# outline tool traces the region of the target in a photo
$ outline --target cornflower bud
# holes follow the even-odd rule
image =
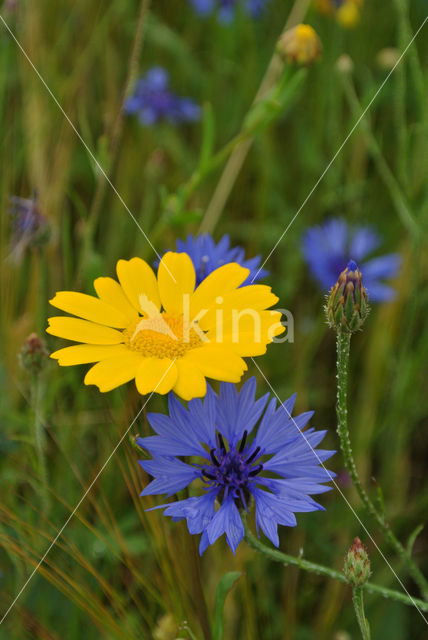
[[[367,293],[362,282],[362,275],[355,262],[351,260],[346,268],[340,275],[337,282],[331,289],[327,299],[326,312],[327,318],[329,325],[337,331],[353,333],[361,329],[368,314],[369,310]]]
[[[35,333],[31,333],[26,339],[18,355],[19,360],[21,367],[31,375],[35,376],[41,373],[45,367],[49,359],[49,354],[46,348],[45,342]]]
[[[322,50],[321,42],[316,32],[310,25],[304,24],[300,24],[295,27],[284,32],[281,36],[277,44],[277,50],[287,61],[295,64],[308,65],[312,63],[319,58]]]
[[[370,566],[370,562],[366,548],[358,537],[356,537],[345,558],[343,571],[349,583],[355,587],[359,587],[366,583],[371,575]]]

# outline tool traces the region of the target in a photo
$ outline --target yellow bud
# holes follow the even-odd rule
[[[336,19],[340,25],[346,28],[352,28],[356,26],[360,20],[360,16],[359,3],[355,2],[355,0],[346,0],[338,9],[336,13]]]
[[[313,62],[320,56],[322,48],[321,42],[315,31],[310,25],[304,24],[300,24],[295,27],[284,32],[280,38],[277,45],[277,49],[280,54],[284,56],[287,61],[297,64],[307,65]]]

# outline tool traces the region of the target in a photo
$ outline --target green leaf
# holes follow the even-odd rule
[[[213,636],[213,640],[222,640],[223,636],[223,611],[226,598],[231,588],[241,575],[241,573],[236,571],[230,572],[221,577],[216,590],[215,603],[215,614]]]
[[[406,548],[409,556],[411,555],[414,544],[416,539],[419,534],[423,530],[424,526],[423,524],[419,524],[410,535],[407,542]]]

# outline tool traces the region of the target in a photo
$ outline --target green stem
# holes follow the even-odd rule
[[[245,517],[243,517],[245,532],[245,540],[250,547],[259,552],[269,559],[284,565],[290,565],[298,567],[303,570],[318,575],[322,575],[339,581],[346,584],[349,584],[343,573],[322,565],[306,560],[302,558],[289,555],[275,549],[268,547],[254,536],[249,528]],[[387,588],[367,581],[362,588],[369,593],[382,595],[384,597],[411,606],[417,606],[422,612],[428,612],[428,603],[419,599],[407,596],[405,593]]]
[[[44,426],[43,408],[44,402],[44,393],[43,382],[39,375],[33,375],[31,383],[31,396],[34,415],[34,437],[37,461],[37,470],[41,479],[41,488],[40,492],[41,496],[43,511],[46,515],[50,504],[48,492],[48,477],[45,452],[46,448],[46,440]]]
[[[361,587],[353,587],[352,600],[354,607],[355,612],[357,619],[361,632],[363,640],[370,640],[370,631],[369,624],[365,616],[364,609],[363,595],[363,591]]]
[[[424,74],[422,66],[420,62],[416,46],[413,44],[409,49],[408,54],[410,71],[413,77],[413,81],[418,105],[422,119],[426,120],[428,113],[426,105],[426,94]],[[415,34],[409,19],[409,0],[395,0],[394,3],[397,14],[399,30],[399,47],[403,51]]]
[[[90,253],[92,249],[93,241],[102,207],[105,193],[108,183],[106,174],[109,179],[114,170],[120,145],[123,130],[124,114],[123,106],[126,98],[129,94],[135,81],[138,69],[138,64],[144,40],[146,20],[150,4],[150,0],[141,0],[139,13],[136,25],[135,33],[128,65],[126,81],[122,92],[119,109],[115,119],[109,136],[108,159],[108,166],[104,167],[105,175],[101,172],[99,175],[92,203],[86,223],[86,227],[83,242],[82,257],[80,269],[80,274],[83,273],[88,261]]]
[[[367,511],[373,516],[386,539],[407,567],[409,573],[420,589],[424,597],[428,600],[428,582],[412,559],[409,552],[402,545],[392,532],[382,513],[380,513],[368,496],[360,481],[353,456],[348,426],[347,389],[351,334],[338,331],[337,336],[337,422],[337,431],[346,468],[354,486]]]
[[[199,233],[206,232],[212,233],[220,218],[234,185],[253,143],[253,137],[249,136],[238,145],[237,145],[224,168],[221,176],[214,193],[209,203],[199,229]],[[270,61],[264,76],[254,99],[253,105],[265,95],[276,83],[283,69],[283,63],[279,55],[275,52]],[[309,8],[310,4],[310,0],[295,0],[294,4],[291,10],[283,29],[284,31],[302,22]]]
[[[420,231],[410,206],[402,190],[384,157],[372,130],[366,113],[359,124],[365,138],[367,146],[380,176],[388,190],[395,210],[403,225],[413,237],[417,237]],[[346,97],[351,108],[355,118],[361,117],[363,110],[358,98],[355,88],[351,80],[346,74],[341,74]]]
[[[194,536],[186,536],[190,547],[190,565],[193,588],[193,597],[201,628],[204,640],[212,640],[212,635],[211,626],[204,594],[200,571],[200,560],[196,546]]]

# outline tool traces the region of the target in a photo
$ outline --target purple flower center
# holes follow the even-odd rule
[[[204,466],[201,471],[203,480],[209,484],[210,488],[216,487],[222,489],[218,497],[225,499],[230,495],[235,499],[240,499],[244,508],[247,508],[247,501],[249,494],[249,485],[254,477],[258,475],[263,468],[263,463],[256,464],[257,459],[260,458],[260,447],[253,448],[253,445],[246,446],[247,431],[245,431],[239,446],[232,446],[227,451],[223,437],[219,432],[217,435],[218,443],[218,447],[211,449],[210,454],[211,462]]]

